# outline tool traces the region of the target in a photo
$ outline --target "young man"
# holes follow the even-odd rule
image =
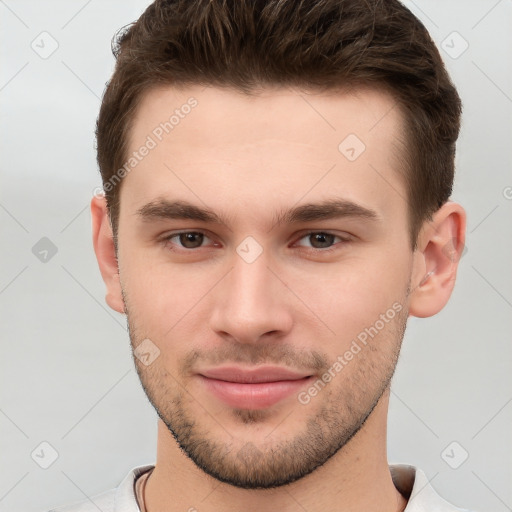
[[[59,511],[148,512],[201,511],[381,511],[458,510],[436,494],[420,468],[387,465],[386,424],[391,381],[409,316],[428,317],[437,314],[450,298],[465,237],[465,211],[450,199],[461,104],[435,46],[422,24],[399,1],[361,0],[156,1],[118,39],[116,69],[105,92],[97,126],[98,158],[106,196],[92,198],[93,242],[111,308],[127,315],[134,360],[143,388],[159,416],[156,465],[133,468],[118,488]]]

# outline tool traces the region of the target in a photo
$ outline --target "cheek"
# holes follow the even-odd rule
[[[170,340],[175,340],[171,343],[177,350],[180,345],[176,339],[183,338],[189,340],[203,336],[198,330],[207,324],[198,321],[198,317],[201,313],[202,300],[213,287],[221,274],[211,266],[207,268],[201,268],[197,265],[177,265],[170,262],[156,259],[152,260],[145,251],[125,250],[122,257],[121,278],[131,320],[137,328],[138,335],[154,339],[159,346],[168,348]]]
[[[376,324],[380,328],[382,324],[381,314],[385,316],[385,325],[381,332],[387,331],[393,324],[392,320],[398,312],[406,307],[405,300],[410,262],[405,253],[398,254],[381,250],[360,258],[348,259],[332,265],[327,265],[314,273],[298,275],[290,278],[289,285],[311,310],[306,310],[304,306],[297,302],[297,308],[312,317],[318,317],[316,326],[324,333],[327,341],[332,340],[332,350],[340,350],[368,328]]]

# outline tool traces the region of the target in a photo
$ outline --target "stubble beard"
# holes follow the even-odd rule
[[[236,438],[222,424],[222,418],[215,418],[186,391],[186,382],[180,383],[179,378],[170,374],[161,363],[161,357],[149,366],[144,365],[133,355],[137,372],[147,397],[183,452],[203,471],[218,480],[239,488],[250,489],[269,489],[289,484],[313,472],[346,446],[361,429],[389,387],[395,370],[407,322],[408,313],[405,306],[396,316],[387,334],[392,341],[392,349],[385,353],[378,346],[382,341],[376,340],[366,346],[354,359],[350,382],[346,382],[343,372],[321,391],[312,403],[323,401],[316,414],[307,417],[310,412],[308,405],[302,405],[297,401],[297,409],[308,418],[299,432],[291,439],[277,440],[278,429],[258,446],[251,441],[251,426],[263,425],[273,414],[271,410],[230,409],[229,424],[235,420],[242,428],[236,430],[243,433]],[[132,321],[133,317],[126,311],[132,349],[138,345],[144,337],[135,335],[139,331]]]

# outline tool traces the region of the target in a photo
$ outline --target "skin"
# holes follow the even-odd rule
[[[407,500],[394,488],[387,462],[386,429],[390,380],[394,371],[408,316],[429,317],[439,312],[450,298],[465,237],[466,215],[459,203],[446,202],[422,228],[415,252],[410,249],[405,185],[397,169],[404,120],[389,95],[373,89],[323,94],[286,89],[266,89],[250,98],[232,90],[192,86],[182,89],[167,87],[148,91],[139,106],[130,135],[129,153],[140,147],[155,128],[193,95],[199,104],[122,180],[117,257],[105,201],[101,196],[92,199],[93,240],[99,266],[107,288],[106,301],[116,312],[127,313],[132,349],[148,338],[161,353],[149,366],[133,357],[144,389],[159,414],[156,467],[147,483],[145,497],[148,512],[185,510],[216,511],[304,510],[385,511],[404,510]],[[373,325],[397,303],[401,309],[327,385],[305,405],[293,394],[269,407],[258,409],[230,407],[209,392],[197,376],[199,370],[226,362],[251,366],[264,363],[307,371],[319,379],[365,328]],[[275,225],[277,214],[295,206],[335,197],[349,200],[377,212],[376,220],[348,217]],[[144,219],[136,212],[149,202],[159,199],[188,201],[227,217],[229,225],[185,219]],[[348,134],[357,134],[367,148],[355,161],[348,161],[337,147]],[[235,251],[248,235],[254,238],[264,251],[250,264]],[[186,247],[182,238],[161,239],[180,231],[203,232]],[[336,237],[317,240],[309,231],[330,233]],[[450,243],[455,247],[451,258],[446,255]]]

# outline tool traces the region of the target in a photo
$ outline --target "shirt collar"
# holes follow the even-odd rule
[[[432,511],[455,512],[465,512],[450,504],[438,495],[431,485],[430,482],[424,472],[414,466],[399,464],[389,465],[393,482],[396,488],[409,500],[404,512],[428,512]],[[137,478],[155,466],[151,464],[134,467],[123,480],[116,490],[113,512],[140,512],[135,493],[135,482]]]

